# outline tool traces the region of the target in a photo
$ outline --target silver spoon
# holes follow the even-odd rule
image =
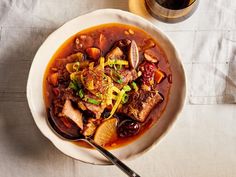
[[[53,130],[61,137],[69,141],[84,141],[88,143],[97,150],[115,165],[121,169],[127,176],[132,177],[140,177],[139,175],[132,170],[126,165],[116,157],[108,151],[96,143],[95,142],[92,138],[83,136],[83,135],[79,133],[80,129],[75,125],[73,125],[73,129],[63,128],[63,124],[59,122],[60,120],[54,118],[54,115],[53,115],[51,110],[49,110],[48,121]]]

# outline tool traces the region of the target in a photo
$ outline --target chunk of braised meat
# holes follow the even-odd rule
[[[98,68],[93,69],[95,70],[90,70],[89,68],[85,68],[82,72],[83,81],[82,82],[85,88],[89,90],[90,92],[94,94],[99,93],[105,93],[106,89],[103,84],[103,71]]]
[[[74,109],[72,105],[70,100],[68,99],[66,100],[61,113],[63,117],[64,116],[65,116],[71,120],[82,130],[83,130],[83,121],[82,114],[78,109]]]
[[[112,78],[114,82],[114,84],[117,88],[121,89],[122,88],[129,83],[138,78],[138,74],[136,70],[130,70],[125,68],[118,70],[113,69],[109,67],[105,67],[105,74]]]
[[[94,44],[94,40],[91,36],[84,34],[83,34],[79,36],[75,39],[75,49],[78,51],[83,51],[88,48],[93,46]]]
[[[69,84],[70,80],[69,77],[70,79],[70,74],[68,72],[64,67],[63,69],[58,71],[58,75],[59,73],[58,78],[58,83],[61,85],[67,86]]]
[[[58,113],[62,112],[62,109],[66,100],[70,100],[75,103],[76,103],[80,100],[79,99],[75,92],[71,89],[67,88],[62,88],[62,86],[59,90],[59,96],[58,94],[57,98],[53,99],[52,105],[55,109],[55,115],[60,114]]]
[[[127,39],[124,39],[120,40],[116,42],[115,42],[114,46],[118,47],[124,51],[128,51],[129,47],[131,43],[131,40]]]
[[[145,91],[141,89],[139,91],[135,92],[130,95],[129,100],[121,109],[120,112],[125,114],[133,119],[138,121],[140,122],[144,122],[147,118],[149,114],[156,104],[157,104],[163,101],[163,97],[157,92],[159,91]]]
[[[72,54],[67,57],[66,57],[65,61],[66,59],[66,64],[71,62],[80,61],[78,62],[84,61],[85,57],[85,56],[82,52],[79,52]]]
[[[106,59],[109,59],[107,58],[112,59],[124,59],[125,57],[124,53],[123,52],[119,47],[116,47],[110,51],[106,56]]]
[[[101,105],[97,105],[86,102],[83,102],[83,103],[88,110],[94,113],[97,119],[98,119],[102,116],[101,115],[103,112],[105,108],[105,107]]]
[[[68,86],[68,85],[70,81],[70,74],[67,70],[65,66],[66,66],[66,64],[77,61],[82,61],[84,60],[84,56],[81,52],[77,52],[77,53],[71,55],[65,58],[63,58],[57,59],[55,66],[54,66],[51,74],[47,77],[49,83],[55,87],[59,85],[61,85]]]
[[[57,70],[61,70],[65,69],[66,64],[74,62],[79,61],[79,62],[84,61],[85,57],[85,56],[82,52],[78,52],[73,54],[72,54],[65,58],[60,58],[56,59],[54,66],[54,71],[55,69]]]
[[[69,88],[65,88],[67,89],[61,89],[62,91],[61,95],[62,93],[62,100],[70,100],[77,103],[80,99],[76,94],[74,90]]]

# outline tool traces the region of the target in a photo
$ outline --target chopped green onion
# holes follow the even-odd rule
[[[125,85],[123,88],[124,91],[126,92],[131,91],[131,89],[129,85]]]
[[[131,83],[131,84],[134,90],[137,92],[139,88],[138,87],[136,83],[134,82]]]
[[[121,78],[115,81],[118,83],[121,84],[123,81]]]
[[[124,94],[121,101],[123,105],[124,104],[127,103],[129,98],[129,95],[125,93]]]
[[[91,103],[92,104],[98,105],[102,102],[91,98],[87,98],[87,102]]]
[[[77,83],[75,81],[71,81],[69,84],[69,88],[70,88],[76,91],[79,89]]]
[[[79,90],[81,87],[81,83],[76,80],[72,80],[69,84],[69,86],[68,87],[76,91],[80,91]]]
[[[78,93],[80,98],[82,99],[84,97],[84,93],[82,89],[80,89]]]

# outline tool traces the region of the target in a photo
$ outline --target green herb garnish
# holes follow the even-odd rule
[[[121,101],[123,105],[124,104],[127,103],[129,99],[129,95],[125,93],[124,94]]]
[[[102,102],[91,98],[87,98],[87,100],[86,101],[92,104],[98,105]]]
[[[79,90],[79,86],[77,82],[74,80],[69,83],[69,88],[74,89],[72,90],[78,91]]]
[[[125,85],[123,88],[124,91],[126,92],[131,91],[131,87],[129,85]]]
[[[139,88],[138,87],[136,83],[134,82],[132,82],[131,85],[136,92],[137,92]]]
[[[82,99],[84,97],[84,93],[82,89],[80,89],[78,93],[79,97]]]
[[[121,84],[123,81],[121,78],[115,81],[118,83]]]

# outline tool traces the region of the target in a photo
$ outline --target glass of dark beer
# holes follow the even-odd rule
[[[162,21],[172,23],[179,22],[184,20],[193,14],[197,7],[199,2],[199,0],[145,0],[146,7],[150,14],[154,17]]]

